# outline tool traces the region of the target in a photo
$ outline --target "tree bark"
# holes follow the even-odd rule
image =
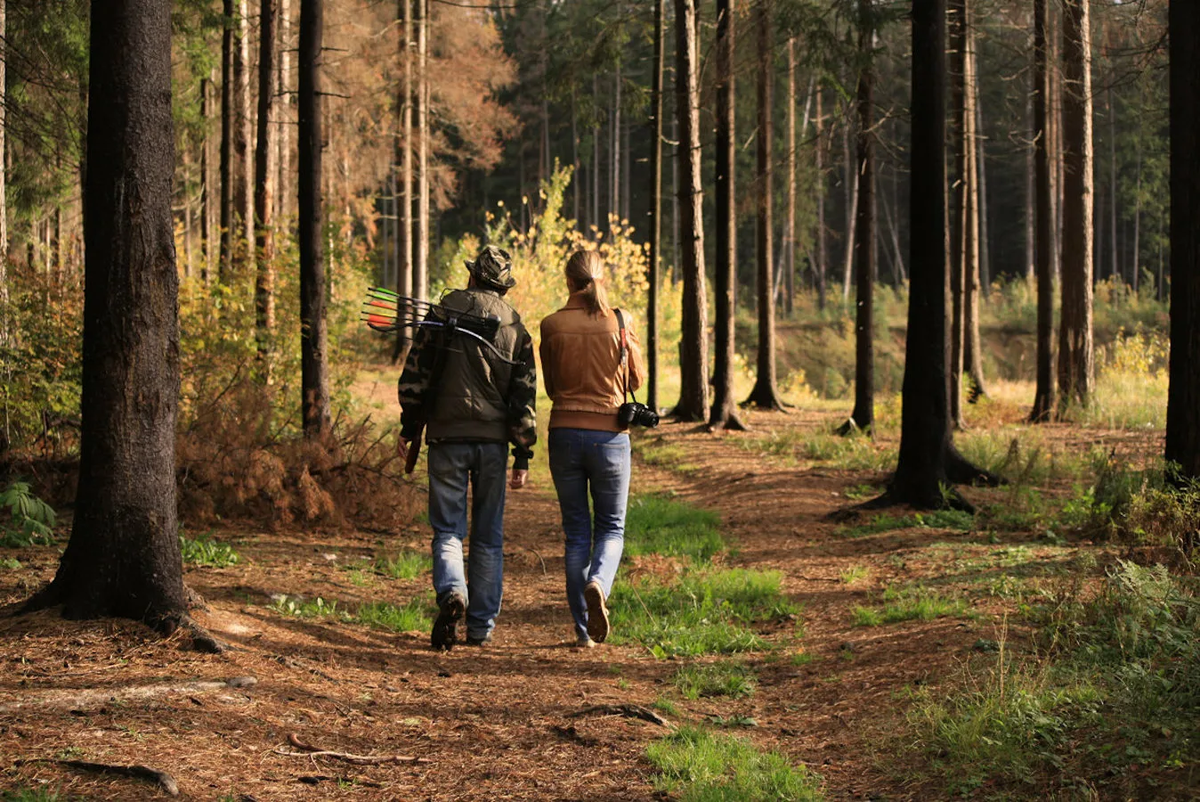
[[[202,133],[201,156],[201,253],[200,280],[203,285],[207,285],[212,271],[212,259],[214,242],[212,225],[211,136],[211,96],[212,80],[211,75],[203,80],[201,86],[201,107]]]
[[[399,0],[399,13],[401,20],[400,58],[402,67],[398,105],[399,112],[398,163],[400,192],[397,201],[398,206],[396,243],[397,291],[401,296],[411,297],[415,286],[412,209],[413,205],[412,121],[413,39],[412,0]],[[411,341],[410,331],[402,327],[398,332],[392,358],[394,362],[399,362]],[[525,192],[522,180],[521,192]]]
[[[954,173],[950,196],[953,216],[950,227],[952,245],[950,255],[951,326],[950,355],[950,408],[951,420],[956,430],[965,428],[962,397],[966,323],[966,287],[968,240],[969,197],[968,193],[969,169],[965,87],[966,71],[966,0],[948,0],[951,86],[950,99],[953,115]]]
[[[758,57],[757,92],[758,124],[756,156],[756,236],[758,328],[755,384],[745,403],[761,409],[778,410],[784,408],[777,389],[775,345],[775,306],[773,302],[773,165],[773,88],[774,76],[772,26],[773,5],[771,0],[759,0],[754,10],[757,33]]]
[[[186,614],[176,512],[175,429],[179,385],[178,292],[171,199],[174,164],[174,140],[171,101],[171,24],[169,4],[151,0],[116,0],[92,6],[87,147],[90,158],[85,197],[86,254],[82,375],[82,433],[79,482],[71,537],[53,582],[30,600],[27,610],[62,604],[65,618],[126,617],[146,621],[163,631],[175,630]]]
[[[790,318],[794,311],[795,276],[796,270],[796,209],[797,187],[796,172],[797,168],[796,149],[796,58],[794,37],[790,37],[787,42],[787,116],[786,120],[788,149],[786,162],[787,176],[787,214],[783,246],[786,251],[786,298],[785,309],[786,315]]]
[[[1165,451],[1166,460],[1178,467],[1174,481],[1182,487],[1200,478],[1200,372],[1195,368],[1200,362],[1200,195],[1200,17],[1200,4],[1172,0],[1168,12],[1171,52],[1169,85],[1170,99],[1169,117],[1171,170],[1170,181],[1170,359]]]
[[[825,139],[823,105],[823,88],[818,80],[816,91],[816,106],[814,161],[814,169],[816,184],[816,230],[814,234],[816,242],[816,285],[819,311],[824,311],[826,303],[826,283],[828,259],[825,210],[827,190],[827,180],[825,174]]]
[[[1064,97],[1063,132],[1064,150],[1062,299],[1058,363],[1059,411],[1074,401],[1086,407],[1093,391],[1094,367],[1092,322],[1093,220],[1094,193],[1089,13],[1089,0],[1066,0],[1063,30],[1064,65]]]
[[[973,4],[972,0],[964,2],[964,39],[965,49],[963,61],[964,143],[967,159],[967,174],[966,195],[968,212],[965,221],[964,363],[963,369],[970,382],[968,402],[974,403],[986,395],[983,370],[979,312],[981,290],[982,254],[981,242],[982,220],[982,196],[977,99],[978,91],[976,69]]]
[[[290,217],[295,196],[291,180],[294,173],[292,155],[293,108],[295,104],[292,77],[293,72],[292,17],[292,0],[279,0],[279,55],[278,86],[279,98],[276,114],[280,122],[277,134],[278,168],[277,191],[278,202],[275,212],[278,220],[285,221]]]
[[[947,278],[945,152],[946,121],[944,92],[946,79],[945,0],[914,0],[912,16],[912,122],[910,226],[910,291],[902,399],[901,438],[898,465],[886,494],[878,503],[905,503],[924,508],[971,507],[959,496],[942,492],[947,482],[994,481],[993,477],[968,464],[952,446],[949,406],[946,311]]]
[[[299,155],[298,205],[299,217],[301,358],[302,378],[302,418],[305,435],[310,439],[324,439],[330,434],[331,425],[325,299],[325,258],[323,238],[322,161],[322,111],[321,78],[323,19],[323,0],[300,0],[300,18],[298,123]]]
[[[6,116],[7,106],[7,26],[6,22],[7,0],[0,0],[0,310],[6,310],[0,314],[0,346],[7,345],[8,334],[7,309],[9,294],[7,275],[9,240],[7,221],[7,177],[6,142],[7,124]],[[8,441],[6,420],[5,443]]]
[[[713,398],[708,420],[709,428],[744,429],[738,418],[734,393],[736,283],[736,203],[735,102],[736,92],[734,70],[735,36],[735,0],[716,0],[716,94],[715,135],[716,164],[715,170],[716,216],[714,283],[714,363]]]
[[[859,77],[857,91],[859,122],[857,134],[857,148],[859,183],[856,231],[854,246],[856,265],[856,354],[855,405],[846,430],[852,429],[868,433],[873,432],[874,361],[873,340],[873,289],[877,271],[876,234],[874,130],[874,70],[871,58],[875,25],[872,0],[858,0],[859,52],[864,61]]]
[[[218,283],[227,285],[231,279],[233,259],[233,169],[234,107],[234,17],[235,11],[234,0],[223,0],[221,116],[221,136],[219,160],[220,202],[220,247],[218,271]]]
[[[237,111],[236,116],[235,147],[239,161],[239,173],[235,182],[235,213],[239,216],[240,227],[236,229],[236,246],[243,256],[243,265],[252,259],[255,243],[253,184],[254,179],[253,156],[253,128],[250,80],[251,66],[248,0],[238,0],[238,28],[234,67]]]
[[[1047,422],[1052,419],[1056,405],[1053,369],[1053,299],[1054,294],[1053,233],[1054,208],[1050,155],[1049,119],[1051,111],[1051,91],[1049,69],[1048,14],[1048,0],[1034,0],[1035,41],[1034,46],[1034,129],[1036,204],[1036,272],[1037,294],[1036,381],[1035,399],[1029,418],[1031,422]]]
[[[658,323],[659,284],[662,229],[663,90],[666,0],[655,0],[654,46],[651,106],[652,112],[651,127],[653,134],[651,161],[651,195],[649,229],[650,234],[648,272],[647,334],[646,351],[648,381],[647,386],[647,405],[657,411],[659,382],[658,349],[659,330]],[[578,193],[575,202],[578,208]]]
[[[842,287],[843,304],[848,302],[853,263],[853,245],[857,220],[855,212],[858,203],[859,179],[857,171],[854,167],[849,142],[849,133],[852,125],[851,120],[853,114],[847,102],[842,130],[842,142],[845,179],[844,183],[845,203],[845,233],[843,254]]]
[[[255,299],[256,347],[259,379],[266,384],[271,381],[271,366],[272,336],[275,322],[274,293],[275,281],[271,181],[271,119],[275,78],[275,9],[273,0],[260,0],[260,54],[258,74],[258,101],[257,136],[255,160],[255,248],[256,266]]]
[[[681,269],[683,284],[681,319],[682,337],[680,352],[681,396],[673,414],[682,421],[703,421],[708,411],[707,352],[707,320],[703,236],[701,162],[699,119],[699,65],[696,32],[696,0],[676,0],[676,87],[679,128],[678,158],[680,167],[679,202]]]

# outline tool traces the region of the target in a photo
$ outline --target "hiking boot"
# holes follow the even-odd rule
[[[436,650],[444,650],[448,651],[457,643],[457,622],[463,618],[465,612],[466,604],[464,597],[459,592],[450,592],[439,605],[439,613],[433,625],[431,636],[431,647]]]
[[[578,636],[574,647],[582,650],[595,648],[597,645],[587,634]]]
[[[585,585],[584,595],[588,613],[588,621],[587,632],[589,637],[598,644],[604,642],[610,631],[610,626],[604,593],[598,581],[592,580]]]
[[[466,645],[474,647],[488,647],[492,645],[493,640],[492,633],[490,632],[482,637],[476,637],[468,635],[466,639]]]

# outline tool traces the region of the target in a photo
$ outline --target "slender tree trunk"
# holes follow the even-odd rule
[[[601,193],[600,146],[600,120],[599,115],[594,113],[592,129],[592,205],[591,216],[592,222],[598,232],[607,230],[606,225],[607,216],[601,217],[600,211],[601,207],[600,197]],[[593,103],[598,107],[599,99],[599,80],[598,73],[593,73],[592,92]]]
[[[796,67],[795,40],[792,36],[787,42],[788,77],[787,82],[787,135],[788,149],[786,162],[787,176],[787,213],[783,246],[786,251],[786,296],[785,313],[790,318],[794,313],[794,303],[796,263],[796,232],[797,166],[796,149],[797,145],[796,130],[796,83],[795,79]]]
[[[1034,45],[1034,129],[1036,200],[1036,269],[1037,291],[1036,388],[1034,403],[1029,418],[1031,422],[1047,422],[1052,419],[1056,405],[1053,369],[1053,351],[1054,241],[1053,226],[1054,214],[1052,169],[1050,160],[1051,138],[1049,128],[1052,104],[1048,33],[1049,21],[1048,0],[1034,0],[1035,40]]]
[[[828,260],[825,207],[828,183],[825,173],[825,147],[826,139],[824,127],[823,102],[823,89],[819,81],[816,93],[816,113],[814,159],[814,171],[817,184],[816,195],[816,230],[814,235],[816,240],[816,286],[818,298],[818,309],[824,311],[826,304],[826,283]]]
[[[708,423],[710,429],[723,428],[740,429],[744,428],[738,419],[734,394],[736,279],[735,102],[736,92],[734,72],[735,32],[735,0],[716,0],[716,96],[715,133],[716,166],[715,173],[716,215],[714,286],[714,363],[713,398]]]
[[[259,379],[267,384],[271,379],[272,337],[275,323],[274,294],[275,280],[271,180],[271,125],[275,71],[275,10],[273,0],[260,0],[260,53],[258,77],[258,99],[257,138],[255,160],[255,217],[256,229],[255,246],[256,266],[255,297],[256,347]]]
[[[979,259],[980,285],[986,294],[992,282],[990,229],[987,175],[987,137],[985,133],[979,90],[980,81],[978,66],[977,40],[972,32],[970,44],[971,48],[970,52],[972,79],[970,87],[974,109],[974,126],[976,147],[974,153],[976,162],[979,228],[978,242],[980,254]],[[970,18],[975,19],[973,12]]]
[[[1141,270],[1140,257],[1141,190],[1142,162],[1142,156],[1139,141],[1135,145],[1137,151],[1136,156],[1135,189],[1135,205],[1133,225],[1133,237],[1131,258],[1130,285],[1134,294],[1138,294]]]
[[[580,216],[581,211],[580,200],[580,187],[582,179],[579,150],[578,117],[576,90],[572,83],[571,105],[572,170],[573,218],[581,231],[585,229],[584,222]]]
[[[1178,467],[1174,481],[1181,486],[1200,479],[1200,372],[1195,368],[1200,362],[1200,226],[1196,225],[1200,218],[1200,4],[1172,0],[1169,6],[1169,30],[1171,41],[1170,86],[1170,270],[1172,279],[1170,291],[1170,353],[1165,455],[1167,461]]]
[[[295,197],[291,179],[294,173],[292,138],[295,100],[293,87],[292,0],[279,0],[279,99],[276,114],[280,122],[277,135],[278,147],[278,165],[277,195],[279,200],[276,210],[276,218],[281,221],[286,221],[292,213],[292,203]]]
[[[237,105],[235,143],[239,161],[240,171],[235,182],[236,193],[235,210],[240,219],[240,228],[236,230],[237,244],[248,263],[252,258],[254,247],[253,151],[253,126],[250,81],[251,68],[248,0],[238,0],[238,39],[234,65],[236,100]]]
[[[842,138],[845,179],[845,234],[843,254],[842,287],[843,304],[848,302],[853,263],[853,245],[855,238],[855,227],[857,220],[855,213],[858,204],[859,176],[854,167],[849,144],[852,112],[847,104],[842,132]]]
[[[417,111],[417,170],[418,174],[417,221],[415,234],[413,296],[423,300],[428,297],[428,266],[430,223],[429,115],[430,96],[428,70],[429,11],[428,0],[416,0],[417,12]]]
[[[220,186],[220,248],[218,274],[218,283],[228,284],[232,277],[233,251],[233,167],[234,109],[234,37],[235,13],[234,0],[223,0],[222,73],[221,102],[221,131],[219,176]]]
[[[1027,93],[1025,124],[1032,135],[1025,152],[1025,164],[1026,172],[1024,205],[1025,241],[1025,273],[1027,282],[1033,282],[1036,270],[1036,213],[1037,201],[1035,157],[1037,146],[1036,136],[1038,130],[1034,122],[1034,97],[1040,91],[1037,85],[1037,81],[1031,69],[1031,78]],[[1033,47],[1032,40],[1029,46]]]
[[[1059,411],[1074,400],[1085,406],[1089,403],[1093,388],[1094,366],[1092,323],[1093,181],[1092,107],[1090,69],[1089,0],[1066,0],[1063,30],[1064,64],[1064,179],[1062,301],[1058,363]]]
[[[658,306],[662,229],[662,222],[663,98],[666,0],[655,0],[654,47],[651,106],[652,112],[651,126],[653,134],[651,162],[651,195],[649,229],[650,233],[648,273],[647,336],[646,352],[648,380],[647,389],[647,404],[654,410],[658,411],[659,367],[658,363],[659,317]]]
[[[321,76],[323,20],[323,0],[301,0],[300,13],[298,134],[299,146],[298,207],[299,217],[301,358],[302,380],[302,416],[305,435],[310,439],[325,439],[330,434],[331,426],[325,298],[325,257],[323,237],[322,162],[322,115]]]
[[[954,173],[950,195],[952,214],[951,226],[950,277],[951,304],[950,379],[950,403],[951,419],[955,428],[965,429],[962,396],[962,378],[965,359],[967,250],[967,223],[969,215],[969,196],[967,190],[969,178],[968,140],[965,111],[966,107],[965,85],[966,23],[966,0],[948,0],[951,89],[950,100],[953,115],[952,132],[954,147]]]
[[[773,87],[774,77],[772,25],[773,5],[769,0],[760,0],[754,9],[757,32],[758,58],[757,94],[758,114],[756,188],[756,250],[757,266],[758,350],[756,360],[756,382],[746,402],[762,409],[783,409],[777,387],[775,348],[775,307],[772,296],[773,284],[773,141]]]
[[[968,401],[974,403],[986,394],[983,371],[979,311],[981,289],[987,285],[981,282],[982,262],[981,232],[982,228],[982,193],[977,104],[977,85],[974,28],[973,0],[966,0],[964,6],[965,42],[964,65],[964,133],[968,167],[966,191],[968,213],[965,220],[966,228],[964,314],[964,370],[970,382]]]
[[[171,99],[171,25],[169,4],[150,0],[116,0],[93,6],[90,34],[90,95],[87,142],[90,164],[87,176],[85,228],[86,250],[80,473],[71,537],[53,582],[30,600],[27,610],[62,604],[65,618],[126,617],[147,621],[163,631],[173,631],[186,617],[176,509],[175,428],[179,383],[179,354],[176,271],[171,203],[174,151]]]
[[[699,105],[699,63],[696,32],[697,17],[695,0],[676,0],[676,29],[677,39],[676,72],[679,131],[678,157],[680,166],[679,210],[683,291],[681,319],[682,337],[680,349],[681,396],[673,415],[684,421],[703,421],[708,410],[707,353],[707,318],[704,263]]]
[[[856,231],[854,246],[856,265],[856,357],[855,404],[850,420],[844,428],[845,434],[853,430],[873,433],[874,360],[873,339],[873,291],[876,274],[876,247],[874,125],[874,67],[870,60],[875,26],[872,0],[858,0],[859,54],[864,60],[858,79],[857,94],[859,121],[857,132],[857,149],[859,184]]]
[[[211,100],[212,80],[211,75],[203,79],[201,87],[201,109],[202,131],[201,158],[201,252],[200,279],[202,284],[207,285],[212,271],[212,258],[214,241],[212,224],[211,169]]]
[[[1110,266],[1110,274],[1115,281],[1120,275],[1117,235],[1118,229],[1117,199],[1118,177],[1118,171],[1116,151],[1116,108],[1113,102],[1113,93],[1110,81],[1106,94],[1109,113],[1110,150],[1109,190],[1110,200],[1109,215],[1111,261]]]
[[[610,183],[611,190],[610,203],[610,211],[618,219],[622,218],[621,200],[621,167],[622,155],[621,151],[622,103],[622,81],[620,57],[618,55],[614,76],[613,106],[611,122],[611,140]]]
[[[0,347],[7,346],[9,330],[7,315],[9,296],[7,269],[9,250],[9,236],[7,222],[7,124],[6,115],[8,98],[7,87],[7,26],[6,22],[7,0],[0,0]],[[9,441],[7,405],[5,405],[4,449],[0,449],[0,453],[6,452]]]
[[[402,68],[398,104],[399,113],[398,162],[400,192],[397,201],[398,208],[396,245],[397,291],[401,296],[411,297],[415,287],[412,208],[413,204],[413,165],[412,152],[413,130],[412,120],[413,48],[413,23],[412,0],[399,0],[399,13],[401,24],[400,56]],[[411,339],[408,329],[400,328],[392,355],[393,362],[399,362],[406,352]],[[525,191],[522,178],[521,191]]]

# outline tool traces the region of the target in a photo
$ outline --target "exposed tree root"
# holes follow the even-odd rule
[[[178,796],[180,792],[176,781],[169,773],[141,765],[122,765],[106,764],[75,760],[50,758],[35,758],[33,759],[19,759],[13,763],[17,766],[36,763],[54,763],[78,770],[106,774],[113,774],[145,780],[155,783],[170,796]]]
[[[393,763],[405,763],[422,764],[431,763],[431,759],[412,756],[393,755],[383,756],[367,756],[320,749],[305,742],[295,733],[290,733],[288,737],[288,743],[299,751],[293,752],[276,749],[276,753],[284,756],[327,757],[358,765],[371,765]]]
[[[605,704],[588,707],[567,715],[570,719],[597,713],[612,715],[617,715],[644,720],[662,726],[668,726],[668,722],[662,717],[650,709],[634,704]]]
[[[964,457],[951,445],[945,457],[946,478],[950,482],[956,484],[967,484],[975,486],[997,487],[1005,484],[1005,480],[999,476],[976,466]]]
[[[103,706],[115,700],[145,700],[174,693],[191,694],[253,687],[258,681],[253,677],[235,677],[225,681],[202,681],[182,683],[168,683],[120,688],[54,690],[42,692],[28,691],[23,694],[24,698],[20,701],[0,706],[0,715],[19,710],[38,707],[67,708],[74,710]]]
[[[865,427],[860,427],[852,416],[838,427],[836,434],[843,437],[858,434],[863,434],[867,436],[873,436],[873,427],[869,425]]]
[[[749,431],[749,428],[736,414],[730,413],[722,420],[719,416],[710,418],[705,428],[708,433],[714,433],[719,430],[732,431]]]

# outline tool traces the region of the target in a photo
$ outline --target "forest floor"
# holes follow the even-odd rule
[[[508,495],[504,607],[491,646],[434,653],[426,629],[395,633],[326,615],[292,616],[287,605],[336,604],[335,612],[382,600],[398,605],[429,595],[428,574],[396,580],[369,570],[377,555],[404,547],[427,549],[428,528],[417,521],[393,537],[359,532],[255,531],[240,525],[210,533],[242,556],[236,566],[187,568],[185,580],[209,605],[197,620],[236,649],[215,657],[190,651],[185,636],[163,640],[132,622],[65,622],[52,611],[14,618],[11,607],[52,576],[59,554],[50,547],[1,552],[23,568],[0,571],[0,716],[0,787],[54,788],[74,799],[142,799],[166,795],[144,779],[88,773],[41,758],[142,765],[169,772],[186,799],[635,800],[661,798],[645,750],[677,724],[741,723],[735,733],[821,775],[826,799],[948,799],[947,791],[906,767],[902,734],[911,699],[995,657],[992,646],[1019,650],[1028,633],[1013,614],[1021,600],[1008,583],[1051,581],[1093,544],[1046,540],[1029,531],[986,535],[907,522],[882,532],[850,531],[837,514],[883,485],[885,473],[832,467],[771,452],[765,442],[833,428],[831,412],[747,413],[752,432],[711,434],[693,425],[667,423],[638,439],[634,493],[660,493],[719,514],[722,535],[733,547],[723,564],[782,572],[784,593],[801,609],[796,620],[765,621],[754,628],[774,648],[739,656],[757,677],[757,692],[743,698],[681,698],[673,682],[682,660],[659,659],[636,643],[576,650],[563,592],[560,520],[549,475],[535,472],[528,489]],[[918,585],[958,600],[957,608],[931,619],[865,626],[857,610],[879,604],[886,588]],[[1046,435],[1070,451],[1129,435],[1053,426]],[[290,736],[322,749],[364,755],[404,757],[398,762],[368,766],[298,753]],[[627,558],[617,582],[664,570],[662,557]],[[662,710],[668,725],[628,717],[597,706],[630,704]],[[1005,490],[966,490],[972,499],[1003,500]],[[1157,435],[1146,433],[1132,444],[1154,449]]]

